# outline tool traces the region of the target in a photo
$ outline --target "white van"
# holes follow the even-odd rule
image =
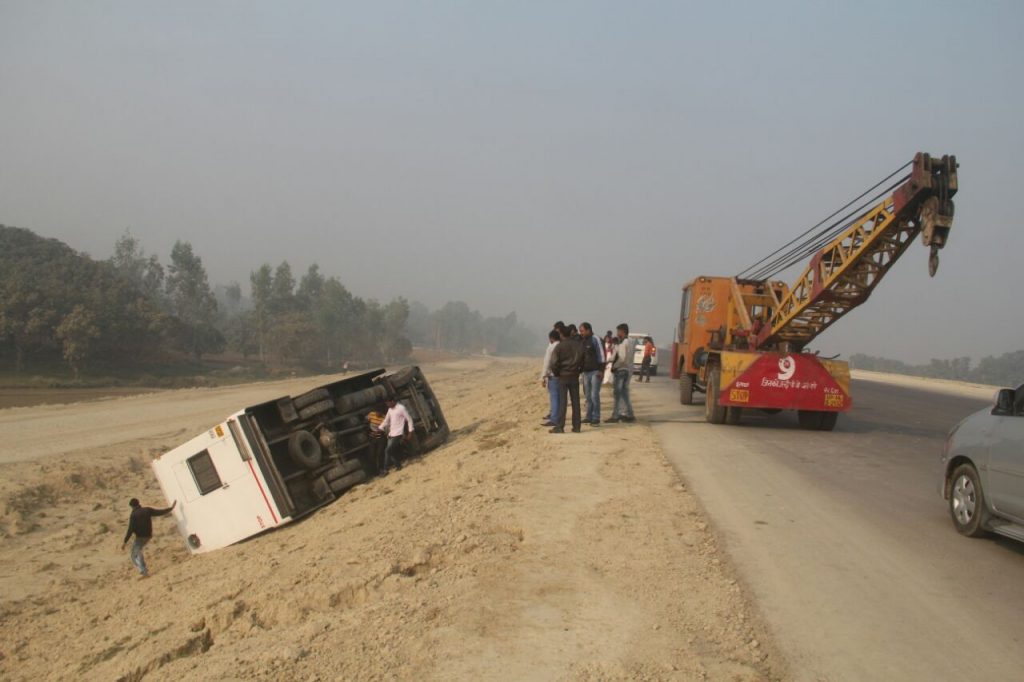
[[[647,334],[643,334],[633,333],[628,336],[635,342],[635,347],[633,363],[633,374],[640,374],[641,366],[643,360],[644,338],[654,338]],[[657,376],[658,360],[658,355],[656,347],[655,353],[652,357],[650,375]]]
[[[167,501],[178,500],[173,515],[191,553],[201,553],[218,549],[294,520],[330,502],[374,472],[368,414],[372,408],[393,396],[408,409],[415,425],[413,450],[423,452],[444,443],[450,431],[433,391],[418,367],[410,367],[390,375],[381,369],[318,387],[294,398],[287,396],[237,411],[202,434],[156,458],[151,465]]]

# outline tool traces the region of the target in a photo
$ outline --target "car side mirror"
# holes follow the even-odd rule
[[[1013,413],[1013,408],[1015,400],[1015,391],[1012,389],[1000,389],[996,396],[996,402],[992,412],[993,415],[1002,416],[1011,416]]]

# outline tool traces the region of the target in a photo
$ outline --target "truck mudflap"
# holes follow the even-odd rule
[[[727,406],[752,408],[840,412],[847,411],[853,406],[849,391],[850,379],[849,367],[847,362],[821,359],[814,355],[801,353],[783,354],[768,352],[745,352],[723,351],[721,355],[721,389],[719,404]]]

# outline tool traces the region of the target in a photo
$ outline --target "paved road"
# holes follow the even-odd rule
[[[680,407],[674,381],[657,377],[653,383],[633,387],[634,401],[640,419],[651,422],[671,461],[701,500],[789,660],[793,680],[875,680],[1024,679],[1024,545],[1001,539],[970,540],[955,533],[937,490],[938,454],[947,430],[961,418],[985,405],[978,400],[864,381],[853,382],[854,411],[841,417],[835,433],[800,432],[793,414],[747,416],[740,427],[712,426],[703,422],[703,405]]]

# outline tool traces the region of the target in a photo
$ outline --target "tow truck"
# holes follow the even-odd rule
[[[673,349],[672,377],[679,380],[681,404],[692,404],[695,391],[705,393],[705,418],[709,423],[738,425],[744,410],[757,409],[770,413],[796,409],[800,426],[809,430],[833,431],[839,414],[852,408],[849,365],[844,361],[822,358],[808,351],[808,344],[853,309],[863,303],[918,236],[929,250],[928,269],[933,278],[939,266],[939,251],[946,245],[953,221],[958,165],[955,156],[918,153],[906,164],[791,241],[732,277],[700,276],[685,285]],[[792,285],[772,278],[811,257],[808,263]]]

